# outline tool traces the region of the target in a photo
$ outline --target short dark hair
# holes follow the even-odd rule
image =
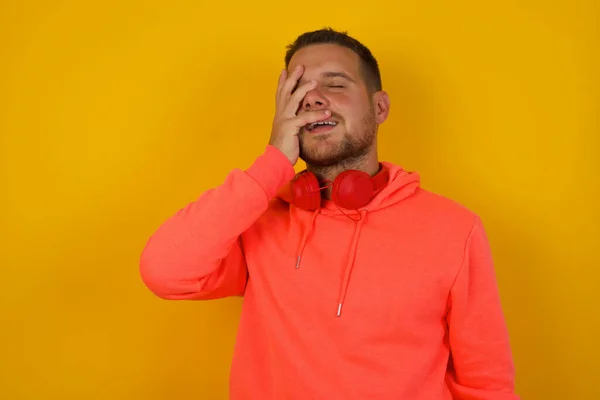
[[[381,77],[378,63],[376,59],[368,48],[356,39],[348,35],[347,31],[337,31],[331,28],[327,27],[322,29],[304,33],[297,37],[295,41],[286,47],[285,64],[287,68],[293,55],[300,49],[309,45],[324,44],[336,44],[340,46],[348,48],[355,52],[360,57],[360,70],[369,90],[373,91],[378,91],[382,89]]]

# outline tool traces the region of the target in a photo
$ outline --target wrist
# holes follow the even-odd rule
[[[274,197],[280,189],[292,179],[295,175],[295,171],[292,163],[286,155],[274,145],[268,144],[264,151],[245,172],[254,179],[263,189],[269,198]]]

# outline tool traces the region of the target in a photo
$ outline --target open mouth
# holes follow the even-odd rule
[[[306,125],[306,129],[309,133],[310,132],[322,131],[331,129],[337,125],[337,122],[332,120],[327,120],[329,121],[322,121],[316,122]]]

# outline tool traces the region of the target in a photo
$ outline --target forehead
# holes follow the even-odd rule
[[[297,51],[291,59],[287,70],[291,71],[298,65],[302,65],[306,68],[304,75],[310,75],[328,71],[337,71],[344,72],[356,78],[359,73],[359,59],[358,55],[348,48],[333,44],[318,44],[304,47]]]

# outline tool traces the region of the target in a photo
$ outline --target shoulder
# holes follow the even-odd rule
[[[401,166],[388,162],[383,162],[390,172],[390,182],[392,182],[392,189],[387,193],[383,195],[389,197],[380,201],[385,205],[390,205],[394,208],[402,210],[408,210],[411,214],[420,216],[426,219],[444,220],[449,219],[456,221],[461,221],[467,223],[473,223],[478,217],[473,211],[457,200],[423,187],[420,174],[416,172],[407,171]]]
[[[420,187],[407,201],[406,205],[410,208],[414,218],[422,224],[433,228],[442,233],[447,233],[458,234],[461,236],[467,237],[475,226],[481,224],[480,216],[474,211],[463,204],[456,200],[432,191]]]
[[[468,218],[473,218],[477,216],[475,212],[457,200],[427,189],[420,187],[412,198],[416,202],[418,206],[423,207],[432,212],[439,213],[446,215],[456,215],[457,217]]]

